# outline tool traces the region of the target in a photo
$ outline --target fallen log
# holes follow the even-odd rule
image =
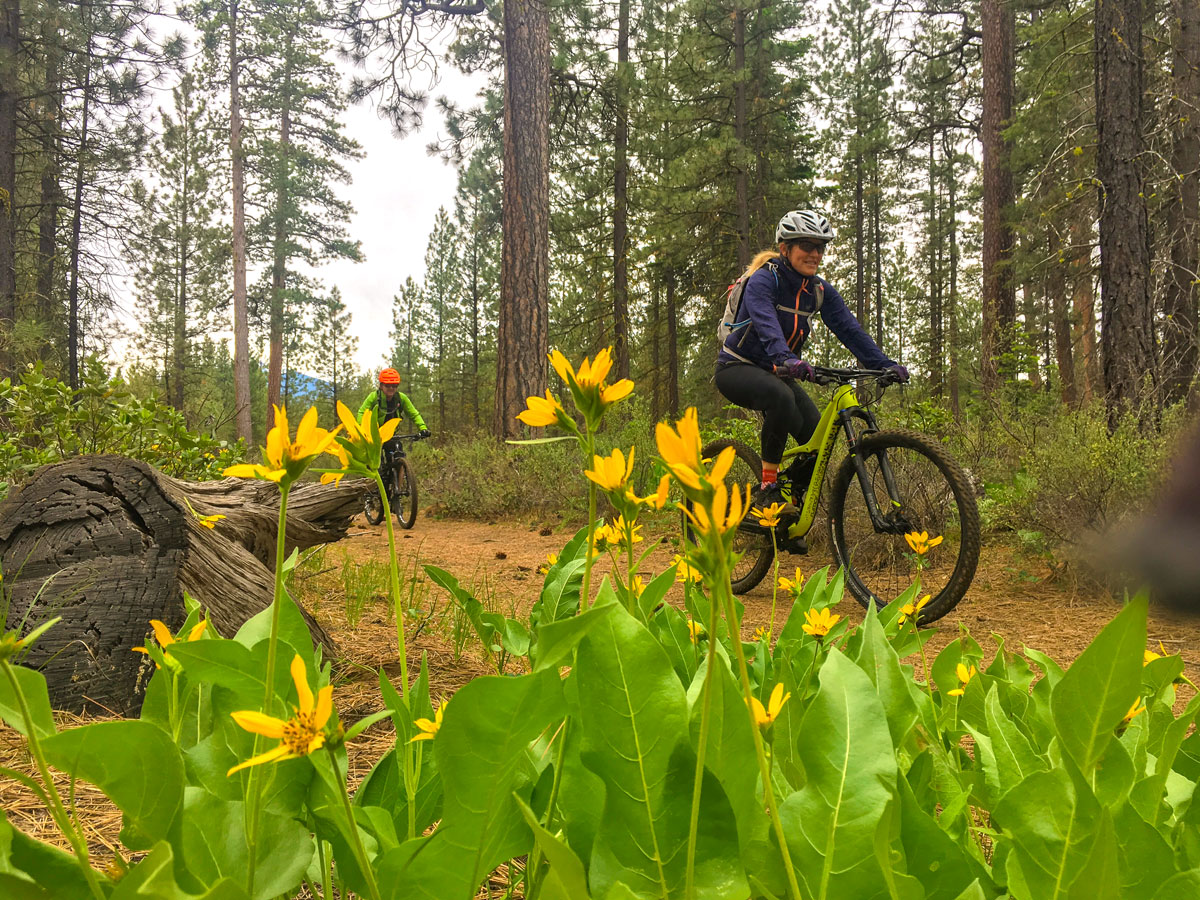
[[[0,506],[0,563],[9,600],[8,628],[22,621],[26,632],[56,615],[63,620],[42,637],[24,662],[45,674],[54,707],[78,712],[136,714],[143,699],[146,658],[129,649],[146,642],[151,619],[160,619],[174,631],[185,621],[184,591],[201,603],[220,635],[231,636],[246,620],[269,606],[273,595],[279,491],[272,483],[235,478],[194,484],[166,476],[146,464],[120,455],[83,457],[41,468]],[[353,516],[361,510],[362,482],[331,486],[297,483],[289,494],[286,553],[343,538]],[[314,640],[332,651],[332,642],[315,620],[304,613]],[[210,530],[198,516],[225,515]]]

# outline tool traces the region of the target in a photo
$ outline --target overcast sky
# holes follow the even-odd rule
[[[456,168],[426,153],[426,145],[438,135],[443,123],[434,110],[426,116],[424,129],[400,140],[394,135],[388,122],[380,118],[373,107],[362,103],[349,109],[346,116],[347,132],[363,146],[366,158],[348,164],[354,182],[339,191],[356,209],[348,230],[352,237],[361,241],[365,262],[338,261],[321,267],[315,273],[328,287],[337,286],[353,319],[353,329],[359,340],[358,365],[365,369],[377,368],[389,346],[388,333],[391,326],[391,300],[407,276],[422,281],[426,244],[438,210],[443,205],[452,214],[457,180]],[[443,65],[440,82],[432,94],[448,96],[462,104],[472,104],[485,79],[481,77],[470,78]]]

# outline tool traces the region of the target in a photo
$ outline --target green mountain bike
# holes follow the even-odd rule
[[[881,388],[888,384],[890,375],[882,370],[814,368],[814,383],[836,387],[813,435],[805,445],[785,451],[780,477],[783,492],[799,510],[799,517],[786,518],[775,527],[774,542],[770,530],[748,515],[738,530],[733,548],[740,554],[732,574],[733,590],[742,595],[755,587],[771,569],[775,547],[787,552],[807,553],[806,537],[814,524],[830,458],[839,434],[847,441],[848,453],[832,480],[828,504],[829,531],[835,563],[845,569],[846,585],[860,604],[886,604],[903,592],[917,576],[918,558],[904,536],[916,532],[943,539],[920,559],[921,592],[932,597],[921,613],[922,624],[936,620],[950,612],[964,596],[975,574],[980,548],[979,515],[970,479],[941,443],[909,430],[880,431],[869,407],[859,402],[853,382],[873,378]],[[704,458],[713,458],[727,447],[734,447],[737,457],[730,476],[731,483],[758,483],[761,473],[761,457],[741,442],[722,438],[703,448]]]

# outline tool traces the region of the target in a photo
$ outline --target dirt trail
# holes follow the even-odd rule
[[[1099,592],[1088,592],[1057,578],[1044,564],[1001,545],[985,545],[973,587],[956,609],[933,626],[938,631],[930,646],[937,650],[958,636],[960,624],[990,653],[995,650],[989,634],[1002,636],[1010,650],[1027,646],[1043,651],[1064,665],[1074,660],[1121,607],[1119,600]],[[421,517],[413,531],[398,533],[398,557],[411,570],[415,557],[453,572],[464,584],[482,584],[485,574],[489,591],[502,612],[526,611],[540,589],[542,577],[536,569],[545,563],[548,553],[558,552],[574,531],[557,522],[532,521],[487,523]],[[1191,679],[1200,675],[1200,617],[1188,617],[1170,609],[1151,608],[1148,641],[1153,648],[1161,641],[1169,653],[1182,652]],[[386,560],[386,535],[382,526],[372,528],[359,519],[349,538],[335,547],[357,559]],[[768,622],[772,595],[770,577],[742,599],[746,607],[744,634],[748,637],[756,626]],[[780,572],[790,577],[798,565],[805,576],[830,563],[827,553],[819,550],[808,556],[782,556]],[[668,566],[675,549],[665,545],[653,553],[642,569],[649,576]],[[861,621],[863,609],[848,594],[836,610],[854,622]]]

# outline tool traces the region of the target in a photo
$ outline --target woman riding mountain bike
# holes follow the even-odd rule
[[[427,439],[431,434],[419,412],[406,395],[399,391],[400,375],[394,368],[384,368],[379,375],[379,388],[367,396],[359,409],[358,416],[360,422],[367,410],[372,410],[377,423],[381,425],[392,419],[406,417],[418,431],[411,435],[396,435],[382,446],[380,475],[387,490],[389,504],[396,514],[399,524],[404,528],[412,528],[416,521],[417,509],[417,490],[415,476],[403,450],[402,439]],[[364,513],[369,523],[377,526],[383,519],[383,508],[378,495],[371,491],[364,500]]]
[[[762,476],[752,502],[763,507],[776,503],[783,505],[785,516],[795,516],[798,510],[781,493],[777,477],[789,434],[801,445],[811,437],[821,417],[816,406],[798,382],[812,380],[814,369],[801,355],[811,330],[813,316],[819,314],[840,341],[867,368],[887,371],[888,381],[908,382],[908,369],[888,358],[859,324],[833,286],[816,275],[825,250],[835,236],[827,218],[816,210],[795,210],[781,217],[776,232],[777,249],[759,252],[734,288],[741,288],[740,302],[721,328],[729,333],[719,350],[715,380],[719,392],[736,405],[764,413],[761,437]],[[811,467],[812,456],[798,457],[788,474],[797,482],[805,481],[806,467]]]

